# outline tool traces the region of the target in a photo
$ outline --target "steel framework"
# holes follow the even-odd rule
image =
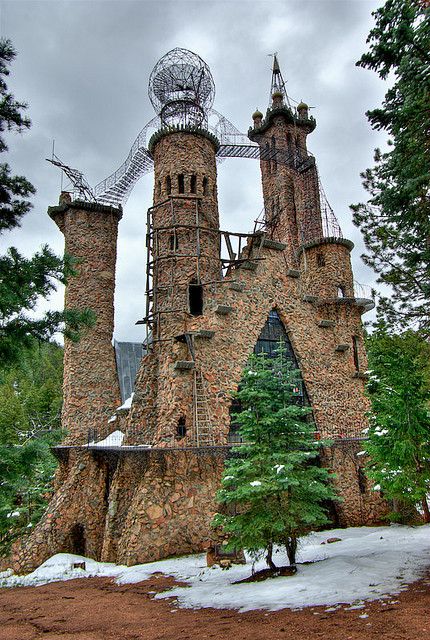
[[[196,54],[188,50],[180,48],[175,48],[162,57],[155,66],[150,76],[148,92],[150,100],[163,126],[205,126],[209,109],[212,107],[215,95],[215,85],[208,65]]]

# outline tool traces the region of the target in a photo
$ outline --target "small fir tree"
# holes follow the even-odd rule
[[[315,439],[315,426],[309,419],[312,410],[297,403],[297,392],[301,384],[300,372],[291,368],[282,343],[273,359],[264,354],[252,355],[236,396],[242,409],[235,418],[243,444],[234,449],[234,456],[227,460],[222,480],[222,487],[217,495],[220,504],[225,506],[227,511],[236,510],[236,514],[218,513],[214,519],[214,526],[221,526],[228,537],[229,549],[245,549],[252,554],[258,555],[265,549],[268,566],[274,571],[273,548],[275,544],[285,548],[291,565],[295,566],[298,537],[321,525],[328,523],[324,502],[335,499],[335,493],[329,482],[329,472],[318,465],[318,456],[321,443]]]
[[[430,514],[427,498],[430,493],[430,345],[416,333],[409,331],[401,335],[388,335],[381,329],[368,339],[369,365],[371,369],[368,391],[372,404],[368,437],[365,449],[370,458],[367,468],[368,475],[382,492],[394,502],[393,519],[400,520],[414,511],[417,504],[421,505],[425,521],[430,523]]]

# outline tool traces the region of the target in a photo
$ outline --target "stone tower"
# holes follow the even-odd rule
[[[122,216],[122,210],[93,203],[78,201],[72,202],[69,193],[63,193],[58,206],[49,208],[49,214],[64,235],[65,241],[65,253],[73,257],[75,274],[70,276],[65,292],[65,309],[92,309],[96,314],[95,325],[84,332],[78,343],[65,338],[62,426],[67,432],[65,444],[77,445],[87,443],[89,430],[97,427],[111,415],[112,409],[119,401],[119,389],[112,343],[114,324],[114,296],[118,223]]]
[[[121,211],[97,204],[64,201],[49,212],[66,235],[66,249],[85,260],[77,277],[68,284],[67,303],[95,308],[99,322],[79,346],[69,345],[65,362],[65,398],[64,423],[70,427],[66,442],[56,451],[60,461],[56,492],[47,512],[30,537],[14,548],[15,567],[28,570],[58,551],[80,552],[102,560],[131,564],[207,549],[217,541],[210,524],[217,507],[215,496],[225,460],[238,436],[230,418],[233,397],[252,351],[270,353],[282,338],[292,363],[301,370],[303,402],[311,404],[317,432],[334,443],[321,456],[323,463],[336,473],[333,480],[343,501],[331,508],[334,523],[345,526],[377,522],[385,508],[378,494],[368,489],[358,453],[366,420],[367,401],[364,395],[366,361],[360,316],[374,304],[355,291],[350,261],[352,242],[345,240],[320,187],[315,160],[307,150],[307,136],[317,125],[303,102],[295,110],[290,105],[276,56],[273,68],[270,104],[265,116],[257,110],[248,134],[260,156],[265,218],[249,235],[219,229],[215,159],[222,151],[221,143],[209,130],[208,119],[215,88],[207,65],[193,53],[176,48],[161,59],[150,78],[150,96],[162,124],[150,140],[149,149],[154,165],[154,195],[147,226],[147,350],[138,373],[131,403],[118,408],[111,339],[116,230]],[[98,429],[99,440],[85,445],[85,431]],[[110,440],[112,432],[122,435],[120,442]]]

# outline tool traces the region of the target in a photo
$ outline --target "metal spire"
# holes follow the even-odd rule
[[[282,75],[279,64],[276,51],[273,55],[273,61],[272,74],[269,107],[272,103],[272,97],[274,93],[282,93],[284,103],[291,109],[291,106]]]

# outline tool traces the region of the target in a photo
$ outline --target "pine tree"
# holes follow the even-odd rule
[[[34,337],[47,341],[55,332],[62,330],[71,340],[78,340],[81,328],[94,324],[94,314],[88,310],[67,310],[62,313],[48,312],[42,318],[36,319],[31,315],[40,297],[46,297],[56,289],[56,282],[65,283],[68,277],[74,273],[74,260],[68,256],[61,260],[48,247],[46,245],[29,260],[23,256],[12,246],[4,255],[0,255],[0,362],[11,362],[17,359],[21,350],[30,346]],[[18,227],[22,218],[32,207],[29,197],[36,192],[32,184],[22,176],[13,176],[8,163],[1,163],[0,168],[0,233]],[[22,114],[26,107],[25,103],[16,101],[8,91],[5,79],[9,74],[9,66],[17,54],[9,40],[0,39],[0,154],[8,149],[4,136],[5,132],[20,132],[30,127],[30,120]]]
[[[401,335],[388,335],[381,329],[368,339],[368,351],[371,374],[368,386],[368,391],[372,405],[368,435],[365,449],[370,459],[367,468],[368,475],[374,482],[376,487],[381,489],[386,497],[394,501],[393,519],[402,519],[402,514],[398,508],[405,509],[410,513],[417,505],[421,505],[425,520],[430,523],[430,516],[427,498],[430,493],[430,345],[414,332],[408,331]]]
[[[390,285],[394,294],[389,297],[381,296],[377,314],[389,324],[401,327],[430,329],[430,149],[430,6],[423,0],[388,0],[374,13],[376,24],[368,36],[369,51],[362,56],[357,65],[377,72],[381,79],[392,82],[381,107],[370,111],[366,114],[373,128],[387,132],[389,139],[389,151],[383,153],[377,148],[375,152],[375,166],[362,173],[364,187],[370,196],[369,202],[352,205],[355,223],[362,231],[367,251],[363,259],[378,273],[378,282]]]
[[[19,360],[12,366],[0,366],[0,477],[0,555],[7,554],[13,541],[27,532],[40,518],[45,508],[52,489],[52,479],[57,463],[50,450],[50,446],[58,443],[61,437],[60,420],[62,397],[62,348],[53,343],[39,344],[33,339],[32,347],[20,352]]]
[[[225,506],[227,511],[232,508],[237,510],[236,514],[220,513],[215,516],[214,525],[221,526],[228,537],[230,549],[245,549],[254,554],[265,550],[267,563],[272,570],[276,570],[272,555],[274,544],[286,548],[290,565],[295,566],[298,537],[329,521],[323,503],[336,497],[329,483],[328,471],[318,465],[320,444],[315,438],[315,426],[309,419],[312,410],[297,403],[296,389],[301,383],[300,373],[292,369],[281,342],[277,353],[273,359],[263,353],[251,356],[237,395],[242,409],[235,419],[240,428],[240,435],[244,444],[235,448],[233,457],[227,460],[222,480],[222,487],[217,495],[220,504]]]

